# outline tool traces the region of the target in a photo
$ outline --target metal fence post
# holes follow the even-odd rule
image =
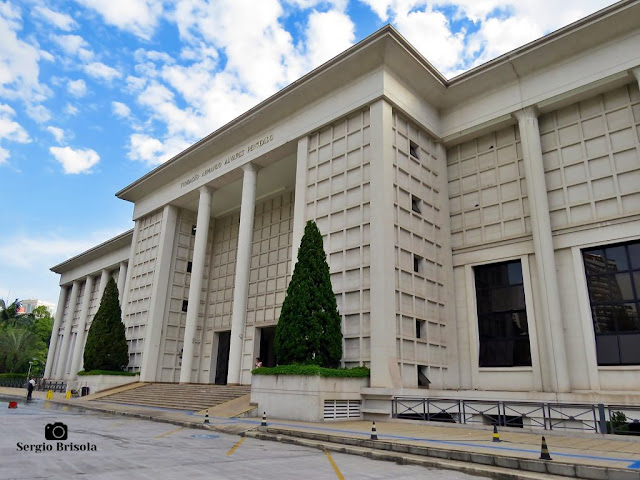
[[[607,425],[606,420],[605,409],[603,404],[600,403],[596,406],[598,407],[599,419],[599,423],[600,433],[604,435],[605,434],[607,433]]]

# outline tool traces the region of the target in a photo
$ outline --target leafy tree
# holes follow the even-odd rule
[[[11,373],[18,372],[28,372],[28,364],[37,352],[38,340],[36,336],[31,332],[25,329],[12,326],[8,326],[2,329],[0,336],[0,372],[7,372]]]
[[[338,367],[342,356],[342,344],[341,321],[330,279],[329,268],[323,246],[322,236],[314,221],[307,221],[298,254],[298,259],[283,304],[275,336],[274,345],[278,363],[282,365],[291,364],[310,364],[333,368]]]
[[[88,333],[84,353],[84,371],[95,370],[101,370],[122,371],[128,363],[128,348],[125,335],[125,327],[121,320],[121,310],[118,299],[118,290],[114,279],[110,278],[106,286],[98,311],[94,317]]]

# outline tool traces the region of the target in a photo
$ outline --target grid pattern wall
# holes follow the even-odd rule
[[[539,121],[551,223],[555,228],[640,212],[640,96],[637,83],[627,85],[542,116]]]
[[[88,331],[95,315],[99,307],[101,299],[99,298],[99,294],[101,274],[94,277],[94,281],[91,293],[90,294],[89,306],[87,314],[87,320],[85,326],[85,331],[89,332]]]
[[[129,369],[136,371],[140,369],[143,350],[143,344],[150,305],[150,300],[155,271],[161,232],[163,211],[160,210],[137,220],[138,235],[130,265],[131,273],[130,282],[124,321],[126,329],[126,335],[129,345]]]
[[[332,284],[342,319],[343,347],[343,362],[346,367],[368,364],[370,360],[370,112],[366,109],[337,122],[309,136],[306,207],[306,218],[315,220],[323,236],[324,247],[328,257]]]
[[[291,264],[294,197],[294,192],[289,191],[256,204],[255,212],[248,289],[246,326],[244,338],[241,375],[243,384],[250,382],[250,372],[254,363],[254,343],[255,329],[277,324],[290,278]]]
[[[73,314],[72,327],[71,332],[76,332],[79,324],[82,306],[83,300],[85,294],[86,286],[86,279],[81,281],[78,289],[78,293],[76,303]]]
[[[179,382],[186,315],[183,310],[183,302],[188,300],[191,274],[187,272],[188,262],[192,260],[195,237],[192,233],[192,226],[196,223],[195,212],[181,211],[178,223],[174,247],[172,257],[173,263],[170,275],[168,302],[164,317],[160,350],[159,381],[166,382]]]
[[[451,232],[452,249],[503,239],[520,236],[531,232],[531,228],[525,181],[524,171],[518,126],[514,125],[463,143],[447,150],[449,200],[450,204]]]
[[[429,379],[440,381],[446,368],[446,348],[444,298],[445,300],[441,225],[446,219],[442,218],[439,193],[445,186],[442,174],[444,164],[439,166],[436,154],[436,144],[432,137],[398,113],[394,112],[394,212],[396,311],[397,352],[404,384],[414,386],[418,384],[418,366]]]

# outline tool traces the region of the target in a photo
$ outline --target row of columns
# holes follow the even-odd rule
[[[246,321],[246,311],[247,303],[256,193],[257,175],[257,167],[249,162],[241,167],[243,171],[243,181],[239,231],[235,275],[227,384],[240,384],[243,338],[243,334]],[[182,359],[180,374],[180,383],[189,383],[193,381],[193,358],[203,281],[211,211],[212,188],[205,186],[200,187],[191,277],[187,307]]]
[[[70,294],[68,285],[61,285],[60,291],[45,368],[44,378],[56,380],[70,380],[75,378],[82,365],[85,340],[85,332],[88,319],[91,297],[94,286],[95,279],[94,275],[89,275],[84,278],[77,279],[72,282]],[[75,311],[79,293],[84,281],[84,290],[74,347],[70,358],[71,337]],[[122,301],[127,272],[127,262],[120,262],[117,285],[120,299]],[[98,299],[101,299],[109,279],[109,272],[106,268],[101,271],[98,293]],[[64,330],[59,340],[59,330],[64,320]],[[67,314],[65,317],[65,308],[67,304],[67,296],[69,296]]]

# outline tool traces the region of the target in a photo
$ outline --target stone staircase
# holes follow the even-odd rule
[[[187,384],[151,383],[121,392],[99,398],[99,402],[107,402],[145,406],[160,407],[192,411],[198,411],[213,407],[249,394],[250,390],[250,385],[235,386],[200,384]]]

